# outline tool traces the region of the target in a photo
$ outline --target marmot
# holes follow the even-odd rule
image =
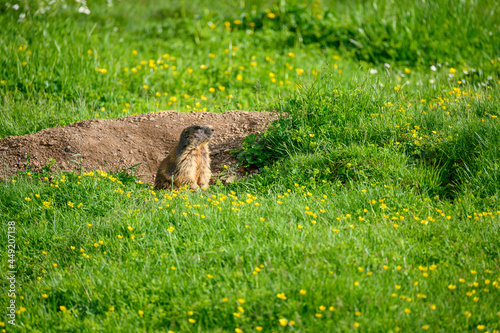
[[[158,169],[155,182],[155,189],[166,189],[179,188],[187,184],[194,190],[198,189],[199,187],[208,188],[211,176],[209,151],[208,144],[214,131],[212,127],[208,125],[194,125],[186,128],[182,131],[179,142],[175,148],[170,153],[161,163]]]

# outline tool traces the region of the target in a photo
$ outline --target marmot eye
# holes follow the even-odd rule
[[[200,126],[196,126],[195,129],[196,130],[198,130],[202,128]]]

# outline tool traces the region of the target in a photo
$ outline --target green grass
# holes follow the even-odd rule
[[[153,2],[88,3],[91,15],[77,13],[78,4],[56,2],[41,15],[38,1],[22,1],[18,10],[1,5],[0,14],[0,137],[33,133],[40,129],[90,118],[109,118],[168,109],[220,112],[228,109],[275,110],[284,114],[261,137],[249,136],[238,153],[242,165],[260,168],[260,172],[227,187],[216,186],[199,193],[154,191],[125,171],[114,174],[88,170],[79,174],[24,170],[0,182],[0,249],[7,249],[7,221],[16,223],[16,326],[9,325],[5,309],[0,316],[1,329],[9,331],[240,332],[322,331],[399,332],[430,331],[499,332],[500,248],[500,154],[500,69],[499,10],[494,1],[395,2],[387,0],[375,4],[361,1],[304,4],[260,1],[179,3]],[[9,271],[8,251],[2,251],[0,267]],[[4,310],[11,298],[2,292],[0,302]],[[1,276],[2,286],[8,287],[6,276]]]
[[[317,331],[321,328],[348,330],[357,322],[362,330],[371,331],[394,330],[415,331],[427,324],[434,330],[467,330],[481,324],[497,328],[498,267],[499,213],[467,196],[454,203],[426,198],[408,188],[387,184],[324,185],[311,192],[308,187],[294,186],[284,192],[259,194],[247,193],[241,188],[230,189],[220,188],[203,193],[156,193],[146,187],[132,183],[121,184],[112,176],[101,173],[83,175],[67,174],[54,179],[52,183],[23,179],[12,185],[2,185],[4,196],[0,204],[9,207],[10,214],[2,218],[17,221],[18,235],[17,269],[22,273],[19,294],[25,298],[19,301],[27,310],[18,316],[28,330],[89,330],[93,327],[108,331],[120,326],[125,331],[170,329],[174,331],[195,330],[205,331],[264,328],[268,331],[280,329],[279,319],[294,320],[296,329]],[[237,318],[238,305],[245,310]],[[465,310],[474,314],[470,319],[464,315]],[[57,311],[61,305],[69,309],[65,312]],[[276,297],[285,292],[286,300]]]
[[[138,5],[134,1],[108,7],[104,4],[90,3],[91,15],[79,14],[72,3],[65,8],[57,1],[44,15],[39,13],[39,2],[23,1],[17,11],[2,5],[0,52],[0,94],[2,99],[0,137],[32,133],[40,129],[90,118],[110,118],[165,109],[194,110],[263,109],[278,96],[288,97],[304,76],[312,76],[333,69],[340,80],[349,80],[354,73],[367,73],[369,68],[380,68],[386,62],[392,66],[394,75],[407,68],[433,74],[429,67],[434,64],[440,73],[456,67],[459,74],[465,69],[469,83],[484,82],[485,78],[499,71],[498,55],[500,42],[498,31],[499,21],[495,2],[472,2],[442,1],[435,4],[416,4],[412,1],[395,4],[391,1],[382,1],[375,6],[365,2],[333,3],[328,7],[320,3],[307,6],[284,2],[267,6],[242,1],[236,9],[231,3],[221,3],[209,10],[204,3],[169,5],[165,1]],[[26,17],[18,23],[20,13],[25,13]]]

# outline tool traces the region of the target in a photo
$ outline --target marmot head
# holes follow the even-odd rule
[[[209,142],[214,131],[211,125],[204,125],[200,124],[198,125],[193,125],[185,128],[181,134],[180,139],[180,143],[186,145],[190,145],[198,146]]]

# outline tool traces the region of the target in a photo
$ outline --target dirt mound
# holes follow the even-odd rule
[[[231,150],[240,146],[244,137],[251,133],[262,132],[269,121],[276,118],[276,114],[265,112],[232,111],[221,113],[198,112],[194,113],[181,113],[174,111],[165,111],[156,113],[133,116],[109,120],[100,119],[83,121],[65,126],[45,129],[34,134],[0,139],[1,174],[7,175],[17,170],[31,169],[35,171],[40,169],[54,158],[56,167],[67,171],[85,169],[83,170],[100,169],[106,171],[115,171],[141,164],[134,168],[135,174],[148,183],[153,183],[155,173],[159,164],[175,146],[183,129],[194,124],[208,124],[214,126],[215,132],[210,145],[212,162],[211,166],[214,175],[219,174],[223,165],[231,165],[236,161],[230,154]]]

